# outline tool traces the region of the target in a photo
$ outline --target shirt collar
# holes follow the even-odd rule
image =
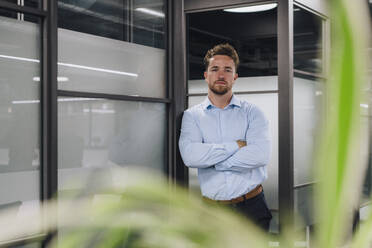
[[[234,107],[235,106],[240,108],[241,107],[241,103],[240,99],[239,99],[234,95],[233,95],[231,100],[228,106],[230,106],[230,105]]]
[[[240,108],[241,106],[241,102],[234,94],[231,99],[229,105],[228,103],[227,108],[228,106],[235,107],[235,106]],[[206,98],[202,103],[203,110],[204,109],[209,109],[213,107],[215,107],[211,102],[207,96]]]

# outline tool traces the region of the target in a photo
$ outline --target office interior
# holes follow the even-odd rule
[[[203,101],[207,95],[207,86],[203,78],[203,58],[207,50],[218,43],[228,42],[238,50],[241,62],[234,90],[235,95],[259,106],[270,121],[272,140],[272,157],[268,166],[268,180],[263,184],[268,204],[274,216],[269,231],[278,234],[281,221],[281,211],[285,208],[293,213],[295,228],[310,230],[315,223],[312,202],[313,187],[317,182],[312,173],[313,156],[318,124],[326,114],[321,111],[328,99],[325,89],[330,43],[330,23],[325,1],[294,0],[274,1],[234,0],[213,1],[209,0],[91,0],[85,1],[75,0],[0,0],[0,126],[0,180],[1,186],[0,211],[12,207],[18,208],[17,219],[27,212],[39,212],[41,202],[51,198],[56,192],[85,186],[78,183],[68,184],[71,177],[88,178],[93,171],[132,166],[151,169],[161,172],[171,184],[180,184],[196,194],[200,194],[196,170],[185,167],[180,156],[177,145],[183,110]],[[371,153],[367,153],[368,165],[358,217],[362,222],[370,208],[369,196],[372,188]],[[361,104],[363,125],[369,129],[371,115],[370,100]],[[272,9],[256,12],[230,12],[241,7],[263,6],[273,4]],[[23,242],[36,247],[42,245],[25,236]],[[369,147],[370,130],[366,135],[365,146]],[[371,94],[369,87],[364,94]]]

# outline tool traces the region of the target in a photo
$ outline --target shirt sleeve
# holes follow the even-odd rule
[[[205,168],[213,166],[218,163],[226,159],[236,152],[240,148],[236,142],[229,142],[218,144],[207,143],[203,143],[203,139],[201,131],[199,127],[196,123],[190,111],[185,111],[183,116],[182,123],[181,132],[179,142],[179,147],[182,158],[186,166],[193,168]]]
[[[261,110],[256,107],[252,107],[250,115],[250,120],[248,128],[246,132],[246,141],[247,145],[241,148],[234,154],[230,157],[220,162],[215,165],[216,170],[222,171],[226,170],[242,172],[248,169],[253,169],[259,167],[266,166],[270,160],[271,152],[271,143],[269,127],[269,123],[264,115]]]

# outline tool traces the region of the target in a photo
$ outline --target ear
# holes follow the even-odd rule
[[[234,78],[234,82],[238,77],[238,73],[235,73]]]
[[[207,71],[204,71],[204,78],[207,79]]]

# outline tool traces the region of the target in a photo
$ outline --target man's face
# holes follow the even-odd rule
[[[238,75],[235,71],[235,64],[233,59],[228,56],[224,55],[215,55],[210,59],[208,69],[204,72],[204,76],[210,90],[214,93],[218,95],[223,95],[231,91],[234,83],[238,76]]]

